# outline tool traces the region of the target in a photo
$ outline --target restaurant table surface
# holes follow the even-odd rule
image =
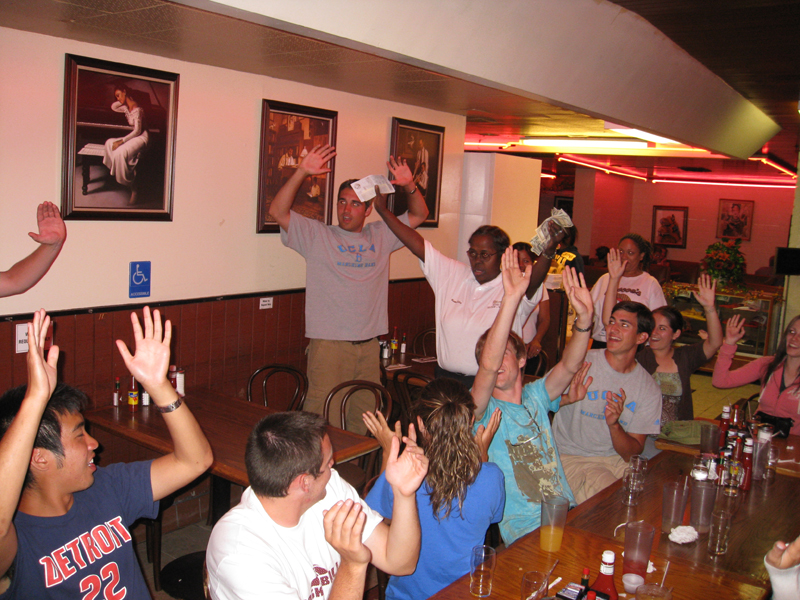
[[[394,373],[408,371],[417,373],[425,376],[431,379],[435,378],[434,370],[437,364],[436,359],[426,362],[417,362],[413,359],[424,358],[433,358],[431,357],[426,357],[412,353],[404,353],[396,352],[389,358],[381,358],[381,365],[386,373],[387,379],[394,380]],[[394,365],[408,365],[408,368],[385,369]]]
[[[247,439],[254,425],[264,416],[278,412],[259,404],[253,403],[203,388],[189,388],[185,400],[208,439],[214,454],[214,461],[209,472],[239,485],[247,486],[248,482],[244,459]],[[117,407],[108,406],[83,412],[85,419],[92,426],[102,429],[147,448],[163,454],[172,452],[173,446],[164,419],[154,406],[142,407],[132,414],[125,405]],[[329,426],[328,431],[334,451],[334,459],[337,463],[351,460],[377,449],[379,445],[375,439]]]
[[[776,469],[778,474],[787,475],[791,477],[800,478],[800,436],[790,435],[786,438],[773,437],[772,444],[779,448],[779,458]],[[699,454],[700,450],[699,444],[689,445],[665,439],[657,439],[655,443],[656,448],[662,450],[667,450],[691,455],[695,455]]]

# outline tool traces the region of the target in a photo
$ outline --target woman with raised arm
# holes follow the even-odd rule
[[[488,447],[500,421],[500,410],[493,414],[487,430],[480,428],[474,438],[472,432],[475,405],[469,390],[455,380],[442,378],[428,384],[412,407],[412,422],[409,427],[409,438],[414,439],[415,424],[419,433],[416,437],[430,463],[424,484],[416,491],[422,537],[419,561],[414,575],[391,577],[385,598],[414,600],[429,597],[470,571],[470,554],[474,546],[483,544],[488,527],[502,519],[505,499],[503,474],[496,464],[482,461],[487,459]],[[393,502],[392,490],[382,474],[366,498],[367,504],[386,518],[391,518]],[[383,446],[385,458],[393,436],[400,435],[398,422],[395,433],[390,430],[382,414],[364,413],[364,422]]]
[[[661,286],[656,279],[646,272],[650,264],[652,253],[652,245],[637,233],[629,233],[620,240],[617,250],[624,265],[624,270],[619,281],[616,296],[616,301],[612,302],[612,307],[619,301],[628,300],[642,303],[652,311],[667,304]],[[606,337],[604,321],[600,318],[604,313],[604,305],[607,291],[610,281],[610,273],[606,273],[600,277],[593,287],[591,293],[595,310],[595,321],[592,334],[593,341],[592,348],[606,348]]]
[[[730,370],[737,343],[744,335],[744,319],[740,316],[735,316],[727,321],[724,342],[714,368],[712,383],[716,388],[732,388],[759,381],[761,386],[761,392],[758,409],[768,415],[794,419],[794,424],[789,432],[793,435],[800,435],[800,314],[790,321],[779,342],[774,356],[761,357],[734,371]]]
[[[637,360],[654,378],[662,390],[662,404],[661,427],[673,420],[693,420],[693,404],[690,377],[697,369],[713,357],[722,344],[722,327],[715,305],[716,281],[704,274],[700,278],[694,296],[703,308],[707,324],[708,338],[695,344],[675,347],[674,342],[679,338],[685,326],[683,317],[678,310],[670,306],[663,306],[652,310],[656,325],[647,346],[642,347],[637,354]],[[623,257],[616,249],[612,249],[608,256],[609,280],[602,317],[605,324],[609,322],[617,294],[617,289],[626,267]]]

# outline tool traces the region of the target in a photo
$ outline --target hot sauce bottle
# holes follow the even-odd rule
[[[131,382],[127,394],[129,410],[134,413],[138,409],[139,399],[139,393],[137,384],[134,376],[131,376]]]

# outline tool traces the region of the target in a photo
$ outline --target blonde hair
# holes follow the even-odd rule
[[[480,451],[473,437],[472,427],[475,405],[469,390],[462,384],[452,379],[442,378],[430,383],[423,389],[419,399],[412,405],[412,416],[416,422],[418,416],[424,428],[418,439],[429,460],[428,473],[426,477],[434,516],[439,520],[443,512],[444,519],[450,516],[454,499],[458,500],[459,514],[461,512],[468,488],[476,479],[481,467]]]

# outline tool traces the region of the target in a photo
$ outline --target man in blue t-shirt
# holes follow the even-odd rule
[[[533,271],[546,268],[550,261],[539,258],[533,266],[521,273],[516,252],[509,248],[504,255],[502,276],[505,294],[494,324],[479,340],[476,347],[479,369],[472,390],[475,403],[476,429],[483,425],[488,433],[497,428],[488,451],[489,460],[497,464],[505,475],[506,503],[500,529],[504,542],[508,545],[540,525],[541,500],[546,496],[559,495],[566,497],[574,505],[574,498],[566,480],[552,436],[548,413],[582,397],[591,378],[583,383],[589,365],[584,363],[592,326],[593,306],[590,293],[581,277],[570,266],[564,269],[564,289],[577,315],[570,343],[566,346],[562,360],[542,379],[523,387],[522,379],[526,358],[526,345],[511,329],[517,306],[525,293]],[[570,393],[562,398],[562,394],[572,382]]]
[[[151,319],[149,307],[144,309],[144,333],[135,312],[132,317],[136,349],[133,357],[123,341],[116,341],[127,368],[150,394],[156,410],[162,413],[170,432],[175,451],[152,461],[112,465],[101,470],[93,464],[98,443],[85,431],[85,421],[80,411],[88,399],[81,390],[55,383],[59,347],[52,346],[45,361],[44,344],[50,321],[43,310],[37,311],[28,327],[28,384],[7,391],[0,399],[0,593],[0,598],[123,598],[149,600],[150,595],[133,551],[130,524],[141,516],[155,517],[159,500],[193,481],[212,464],[212,450],[191,412],[167,380],[171,326],[168,320],[163,329],[157,309]]]

